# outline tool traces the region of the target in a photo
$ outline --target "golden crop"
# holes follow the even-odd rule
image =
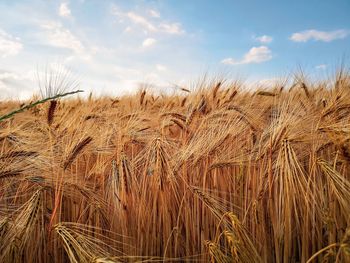
[[[307,83],[299,79],[290,86],[275,86],[265,90],[247,91],[238,83],[208,81],[199,84],[199,88],[191,91],[184,88],[174,95],[156,95],[144,90],[135,95],[117,98],[61,99],[38,105],[0,121],[0,262],[148,262],[153,261],[184,262],[350,262],[350,77],[343,73],[337,75],[336,80],[322,83]],[[3,115],[19,107],[19,102],[0,102],[0,114]]]

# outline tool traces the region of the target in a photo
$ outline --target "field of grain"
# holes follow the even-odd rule
[[[0,120],[0,262],[200,262],[350,262],[350,76],[342,71],[332,79],[317,83],[300,78],[273,86],[248,90],[238,82],[215,80],[205,80],[192,89],[182,88],[172,95],[158,95],[144,89],[135,95],[116,98],[79,98],[77,94],[64,98],[52,99]],[[2,101],[0,105],[0,114],[4,115],[25,105],[12,101]]]

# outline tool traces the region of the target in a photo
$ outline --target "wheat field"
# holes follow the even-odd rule
[[[0,114],[4,116],[15,109],[23,109],[0,120],[0,262],[258,262],[350,262],[350,75],[342,70],[334,78],[319,82],[296,78],[289,82],[247,90],[243,83],[215,79],[202,81],[190,89],[182,88],[173,94],[161,95],[142,89],[137,94],[119,97],[81,98],[76,94],[66,98],[58,97],[24,108],[31,102],[1,101]]]

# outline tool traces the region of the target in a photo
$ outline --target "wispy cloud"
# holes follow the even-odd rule
[[[148,15],[142,15],[137,13],[133,11],[124,12],[119,9],[116,5],[112,5],[111,12],[114,15],[118,17],[123,21],[127,19],[135,25],[139,26],[143,29],[150,32],[157,33],[163,33],[176,35],[180,35],[186,33],[182,26],[180,22],[171,22],[160,20],[160,12],[153,10],[148,10]],[[126,27],[130,29],[130,26]]]
[[[257,47],[252,47],[244,56],[241,60],[236,60],[232,58],[226,58],[221,61],[221,63],[229,65],[251,64],[254,63],[261,63],[272,59],[272,53],[270,49],[268,47],[264,46],[261,46]]]
[[[132,22],[141,26],[150,31],[157,31],[157,28],[149,21],[144,17],[133,12],[128,12],[126,15]]]
[[[185,33],[185,31],[182,27],[180,23],[161,23],[159,26],[159,30],[163,32],[171,34],[175,34],[179,35]]]
[[[71,15],[71,10],[70,10],[68,2],[65,2],[61,3],[59,7],[58,14],[62,17],[70,17]]]
[[[148,47],[152,46],[156,43],[156,39],[152,38],[148,38],[144,40],[142,44],[143,47]]]
[[[160,13],[157,11],[153,9],[149,9],[151,10],[148,10],[148,14],[149,13],[151,17],[158,18],[160,18]]]
[[[338,30],[330,31],[320,31],[312,29],[311,30],[307,30],[299,32],[294,33],[290,36],[290,40],[297,42],[306,42],[310,40],[328,42],[339,39],[343,39],[347,37],[350,33],[350,31],[342,29]]]
[[[50,45],[54,47],[63,48],[69,49],[77,53],[81,53],[84,49],[83,45],[80,41],[71,31],[66,28],[60,23],[53,21],[47,21],[42,23],[40,26],[43,29],[44,33],[44,37],[43,41]]]
[[[0,57],[6,57],[16,55],[22,50],[23,46],[21,42],[20,43],[20,39],[13,36],[4,31],[5,30],[0,29]]]
[[[266,35],[262,35],[262,36],[255,37],[255,36],[253,37],[255,41],[257,41],[263,44],[267,44],[272,42],[273,38],[270,36]]]

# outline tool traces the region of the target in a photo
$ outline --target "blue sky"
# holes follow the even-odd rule
[[[170,89],[174,84],[185,85],[207,72],[214,74],[224,73],[234,77],[238,76],[249,81],[268,80],[287,75],[300,66],[312,74],[325,75],[335,69],[344,56],[347,62],[350,51],[350,0],[337,0],[279,1],[275,0],[221,1],[137,0],[133,1],[93,0],[24,0],[20,1],[0,0],[0,98],[28,98],[38,90],[38,81],[48,68],[53,72],[58,70],[69,71],[80,80],[81,88],[88,92],[92,91],[98,95],[105,94],[118,95],[137,90],[141,83],[153,84],[155,89],[164,90]]]

